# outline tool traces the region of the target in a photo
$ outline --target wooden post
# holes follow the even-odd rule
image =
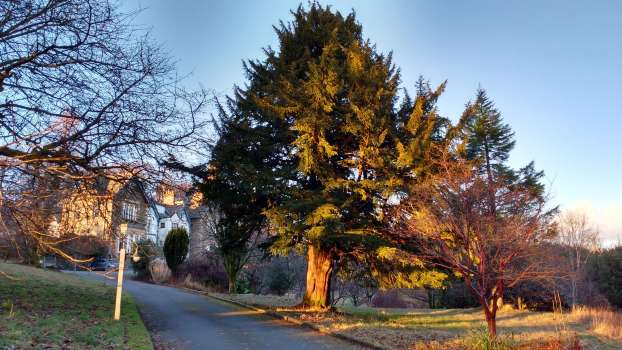
[[[119,320],[120,318],[122,295],[123,278],[125,263],[125,240],[127,228],[127,224],[120,224],[120,239],[119,262],[116,292],[115,304],[114,315],[113,320]]]
[[[122,295],[122,290],[123,278],[125,258],[125,249],[121,247],[119,254],[119,266],[117,282],[116,293],[115,305],[114,316],[114,320],[119,320],[120,318],[121,305]]]

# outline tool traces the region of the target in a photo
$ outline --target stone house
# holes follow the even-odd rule
[[[84,236],[93,236],[109,242],[112,254],[116,256],[120,248],[120,239],[125,238],[126,247],[141,239],[149,239],[161,247],[169,231],[174,228],[183,227],[188,231],[190,238],[190,251],[197,252],[208,250],[213,245],[213,241],[203,239],[204,235],[201,227],[202,215],[207,215],[196,196],[188,196],[184,191],[167,186],[161,185],[151,194],[142,181],[135,177],[128,180],[98,179],[91,188],[75,191],[63,200],[61,214],[50,224],[50,231],[56,235],[69,234]],[[192,228],[195,224],[200,233]]]

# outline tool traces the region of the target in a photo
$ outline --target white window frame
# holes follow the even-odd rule
[[[122,207],[122,217],[127,220],[132,221],[136,221],[137,219],[137,208],[136,204],[127,202],[123,202]]]

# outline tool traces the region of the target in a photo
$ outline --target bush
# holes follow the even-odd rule
[[[374,295],[371,301],[371,307],[396,308],[407,308],[408,306],[406,302],[400,297],[397,290],[390,290],[386,291],[380,291]]]
[[[293,293],[301,297],[305,289],[306,277],[306,261],[305,257],[295,254],[291,254],[287,256],[277,256],[267,257],[255,263],[248,264],[241,274],[242,284],[249,284],[249,289],[251,293],[266,294],[278,294]]]
[[[179,267],[179,275],[183,277],[186,276],[191,276],[192,280],[197,283],[200,283],[211,289],[218,291],[225,291],[227,288],[227,275],[220,260],[220,258],[217,254],[210,252],[206,252],[201,255],[188,260]]]
[[[472,294],[467,285],[462,281],[453,279],[444,282],[445,287],[441,289],[428,289],[428,299],[429,307],[434,309],[443,308],[464,308],[479,307],[480,305],[476,298]]]
[[[270,294],[276,294],[280,296],[283,295],[291,289],[292,285],[292,280],[290,276],[286,270],[278,268],[280,269],[272,269],[268,275],[268,282],[267,286]]]
[[[156,283],[162,283],[170,279],[172,274],[165,260],[159,258],[150,262],[149,266],[149,270],[152,281]]]
[[[174,228],[167,234],[164,245],[164,253],[167,264],[173,273],[173,274],[177,274],[178,267],[183,263],[188,253],[189,239],[187,231],[183,228]]]
[[[155,243],[150,240],[145,238],[133,243],[132,248],[130,260],[131,262],[132,268],[137,278],[142,279],[146,279],[151,278],[149,267],[152,260],[159,256],[159,251]]]

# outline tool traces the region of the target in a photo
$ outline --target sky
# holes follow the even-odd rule
[[[393,52],[394,61],[401,70],[403,87],[412,89],[417,76],[422,75],[435,86],[447,79],[448,86],[439,103],[440,114],[456,120],[479,86],[484,87],[516,134],[516,147],[509,159],[515,168],[535,160],[536,167],[545,171],[547,184],[551,193],[551,202],[561,208],[586,212],[600,231],[603,242],[608,245],[622,240],[622,59],[622,26],[620,22],[622,1],[544,1],[536,0],[484,1],[334,1],[319,1],[344,13],[354,10],[367,38],[383,53]],[[181,74],[189,74],[186,83],[212,89],[222,96],[231,93],[234,84],[242,85],[246,82],[242,69],[242,60],[263,58],[262,47],[279,47],[272,26],[292,18],[290,12],[301,2],[274,0],[251,1],[146,0],[125,0],[122,6],[127,9],[143,9],[134,22],[150,29],[154,38],[175,58]]]

